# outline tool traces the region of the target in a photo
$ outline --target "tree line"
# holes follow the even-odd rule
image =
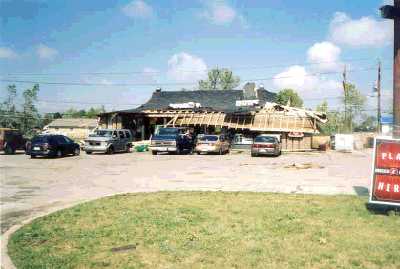
[[[14,128],[19,129],[26,135],[29,136],[33,134],[35,129],[41,129],[52,121],[59,118],[97,118],[98,114],[105,112],[104,106],[96,108],[92,107],[88,109],[77,109],[71,108],[63,112],[50,113],[40,114],[36,106],[38,99],[39,85],[35,85],[31,88],[26,89],[22,93],[22,104],[17,107],[17,89],[15,85],[8,85],[6,92],[5,102],[0,103],[0,127]],[[356,87],[354,84],[347,83],[342,93],[341,103],[345,110],[330,110],[326,100],[317,106],[316,110],[326,114],[328,121],[320,126],[321,132],[328,135],[338,133],[349,133],[355,131],[375,131],[377,126],[377,118],[364,112],[364,108],[366,99]],[[198,86],[199,90],[231,90],[237,88],[240,83],[240,78],[228,69],[220,69],[216,68],[209,71],[206,79],[199,81]],[[287,106],[303,108],[304,104],[303,100],[295,89],[282,89],[277,94],[275,101],[279,104]]]
[[[97,108],[92,107],[86,110],[83,109],[79,110],[72,108],[69,109],[64,112],[48,113],[41,115],[37,109],[38,95],[40,88],[37,84],[31,88],[25,89],[22,93],[22,102],[18,104],[18,95],[16,85],[7,85],[4,101],[0,103],[0,127],[5,128],[19,129],[25,136],[30,137],[34,135],[37,131],[56,119],[63,118],[97,118],[98,114],[105,112],[104,106]]]

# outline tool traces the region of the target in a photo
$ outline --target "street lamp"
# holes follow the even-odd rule
[[[381,17],[387,19],[393,19],[400,18],[400,9],[397,8],[393,6],[389,5],[385,5],[380,8],[381,13]]]

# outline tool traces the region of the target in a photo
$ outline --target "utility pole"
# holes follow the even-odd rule
[[[348,124],[348,117],[347,100],[347,92],[346,88],[347,82],[347,74],[346,65],[344,66],[343,77],[343,82],[344,100],[344,109],[345,107],[344,114],[344,119],[345,131],[347,130]]]
[[[388,5],[383,6],[380,8],[382,17],[388,19],[392,19],[394,22],[394,52],[393,75],[393,114],[394,118],[393,127],[393,137],[400,138],[400,0],[394,0],[394,6]]]
[[[378,73],[377,88],[377,131],[379,135],[381,132],[381,63],[379,60],[378,67]]]

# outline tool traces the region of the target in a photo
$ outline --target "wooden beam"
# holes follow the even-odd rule
[[[266,129],[267,121],[267,114],[266,112],[264,119],[264,128],[262,129]]]
[[[216,128],[217,127],[221,114],[221,112],[218,112],[218,114],[215,124]],[[222,124],[221,127],[222,129]]]
[[[215,113],[210,113],[212,114],[208,116],[210,116],[207,123],[207,126],[209,126],[214,114]]]
[[[172,125],[174,126],[172,127],[175,127],[175,123],[177,120],[179,116],[179,114],[177,115],[175,115]]]
[[[206,113],[204,113],[200,123],[200,127],[202,125],[205,117]]]
[[[194,113],[192,113],[188,123],[189,126],[194,116]]]
[[[253,128],[256,114],[255,114],[253,115],[252,115],[250,127],[251,130]]]
[[[174,122],[174,118],[175,117],[171,118],[169,122],[168,122],[163,126],[165,127],[170,126],[168,125],[172,124],[173,120]]]
[[[242,127],[242,131],[244,129],[245,125],[246,117],[243,117]]]

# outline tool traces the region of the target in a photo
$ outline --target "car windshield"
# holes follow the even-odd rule
[[[201,137],[200,136],[199,141],[218,141],[218,136],[212,135],[206,135]]]
[[[106,130],[98,130],[93,133],[95,134],[91,134],[88,136],[93,137],[111,137],[112,135],[112,131]]]
[[[255,142],[268,143],[274,143],[276,142],[276,138],[275,137],[265,136],[258,136],[260,137],[256,137]]]
[[[160,128],[159,131],[159,133],[157,134],[162,135],[174,135],[179,134],[179,129],[171,128]]]
[[[48,137],[44,136],[37,136],[32,139],[32,143],[47,143],[48,141]]]

